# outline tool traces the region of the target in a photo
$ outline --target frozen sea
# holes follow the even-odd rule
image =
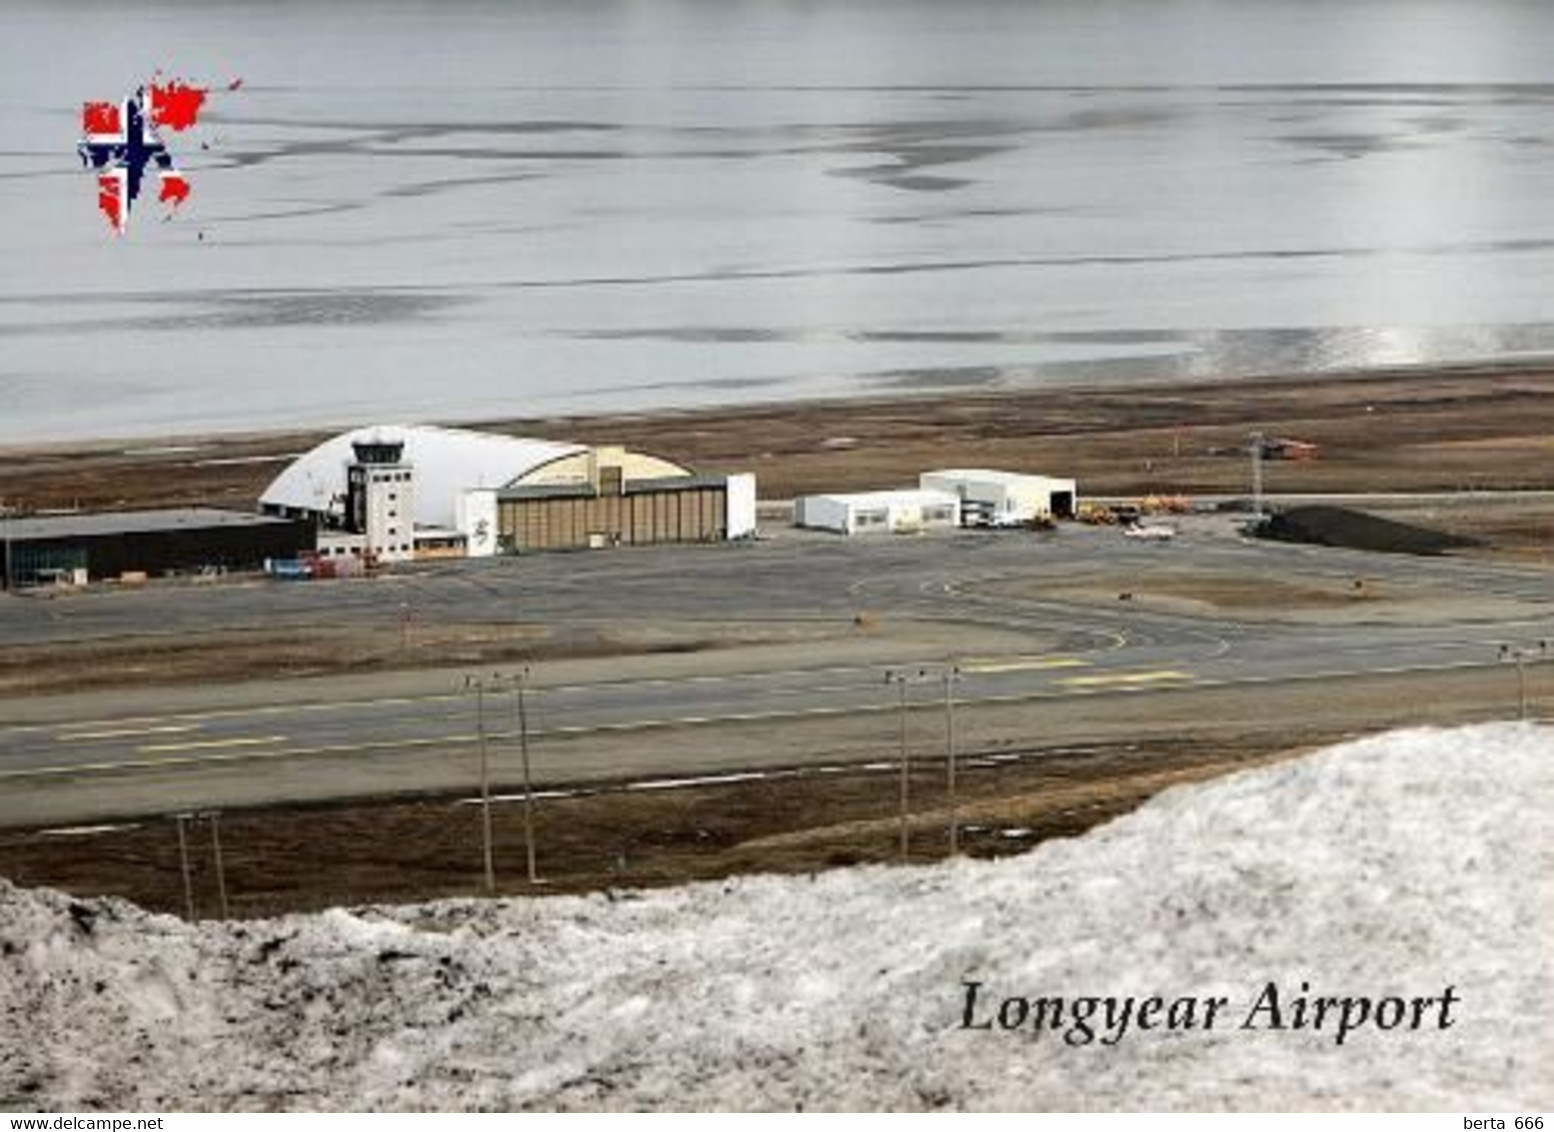
[[[443,420],[1115,380],[1300,373],[1553,354],[1554,5],[1516,0],[758,0],[608,0],[280,5],[253,2],[13,0],[0,11],[0,443],[419,418]],[[216,88],[199,129],[171,137],[194,197],[170,222],[144,197],[124,238],[110,234],[74,152],[82,101],[123,98],[158,70]]]

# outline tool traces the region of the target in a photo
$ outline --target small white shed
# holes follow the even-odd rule
[[[906,532],[957,527],[960,521],[959,500],[953,493],[933,490],[907,490],[803,496],[795,500],[795,523],[800,526],[849,534],[880,532]]]

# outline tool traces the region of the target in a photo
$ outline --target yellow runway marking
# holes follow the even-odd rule
[[[80,742],[136,736],[190,732],[200,728],[197,724],[121,728],[82,732],[73,732],[60,734],[55,737],[57,742]]]
[[[228,749],[221,753],[173,755],[159,758],[126,759],[122,761],[57,765],[0,772],[0,780],[75,776],[79,774],[153,770],[174,767],[195,767],[266,760],[347,754],[374,751],[389,751],[450,744],[459,745],[474,744],[479,737],[457,735],[437,738],[393,740],[311,747],[292,747],[262,750],[230,750],[236,744],[262,744],[280,741],[285,737],[251,740],[226,741]],[[160,748],[166,750],[190,750],[199,744]],[[502,734],[490,733],[487,737],[491,742],[503,738]],[[158,748],[139,748],[140,753]]]
[[[137,748],[137,754],[151,754],[192,750],[269,745],[287,741],[287,736],[267,736],[265,737],[244,737],[183,743],[145,745]]]
[[[395,706],[466,699],[469,693],[431,693],[420,695],[375,698],[363,700],[333,700],[327,701],[265,704],[245,707],[217,708],[108,719],[80,721],[74,724],[47,723],[0,726],[0,735],[42,732],[68,726],[110,728],[134,725],[147,727],[172,721],[190,721],[189,726],[200,727],[196,721],[311,712],[320,713],[386,705]]]
[[[1190,681],[1194,678],[1190,673],[1172,670],[1123,673],[1070,677],[1058,682],[1063,685],[1071,687],[1092,687],[1112,685],[1135,686],[1157,682]]]
[[[1090,667],[1090,662],[1074,657],[1046,657],[1042,658],[1016,658],[965,663],[960,666],[962,672],[974,674],[995,674],[1011,672],[1083,667]]]

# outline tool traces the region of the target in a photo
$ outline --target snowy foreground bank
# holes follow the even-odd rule
[[[812,878],[759,878],[616,898],[449,902],[196,928],[122,904],[0,887],[0,1107],[58,1109],[466,1107],[1394,1107],[1528,1111],[1553,1106],[1554,731],[1521,724],[1400,732],[1168,794],[1089,835],[1000,862],[839,871]]]

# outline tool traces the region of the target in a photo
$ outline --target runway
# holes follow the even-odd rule
[[[1087,702],[1102,719],[1118,696],[1164,703],[1198,692],[1244,690],[1247,723],[1256,723],[1258,689],[1496,668],[1501,644],[1554,638],[1554,587],[1541,571],[1456,559],[1425,560],[1243,541],[1205,523],[1166,545],[1138,545],[1109,530],[1066,528],[1056,537],[975,534],[869,542],[796,538],[748,547],[649,550],[456,564],[349,585],[253,585],[0,601],[0,624],[8,641],[89,640],[152,632],[178,634],[288,621],[382,619],[409,601],[422,619],[543,612],[546,622],[581,624],[633,616],[737,619],[874,616],[937,627],[947,645],[883,664],[832,644],[776,663],[759,649],[677,658],[594,658],[537,666],[525,687],[534,775],[546,784],[736,770],[764,732],[773,739],[763,760],[857,757],[864,735],[875,734],[888,754],[888,714],[900,706],[886,670],[904,673],[917,728],[942,709],[948,669],[956,708],[970,721],[1026,707],[1037,740],[1044,706]],[[230,805],[447,788],[469,781],[469,763],[484,741],[504,782],[513,775],[517,701],[508,689],[479,697],[462,686],[468,673],[450,667],[343,681],[329,678],[0,701],[0,826],[162,812],[176,804]],[[1183,571],[1257,577],[1337,594],[1351,577],[1390,599],[1320,614],[1254,609],[1255,617],[1152,600],[1150,579]],[[1135,579],[1139,594],[1044,598],[1041,593],[1119,577]],[[998,649],[978,650],[981,633],[998,636]],[[1044,643],[1040,649],[1017,648],[1021,634]]]

